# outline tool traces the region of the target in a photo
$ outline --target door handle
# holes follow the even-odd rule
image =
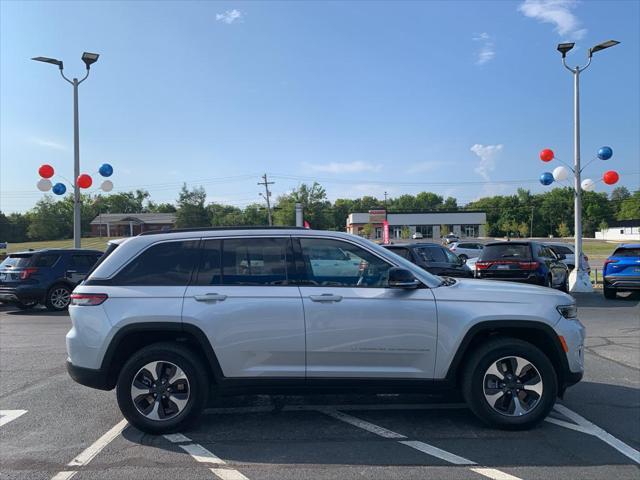
[[[310,295],[309,297],[312,301],[317,302],[337,302],[341,301],[343,297],[339,295],[327,294],[323,294],[319,295]]]
[[[208,294],[200,295],[195,295],[194,298],[196,301],[203,302],[211,302],[224,301],[227,297],[227,295],[225,295],[214,293],[206,293]]]

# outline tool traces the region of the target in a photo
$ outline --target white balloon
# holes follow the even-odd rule
[[[569,175],[569,170],[565,167],[563,166],[559,166],[554,169],[552,173],[555,180],[558,181],[563,181],[567,179]]]
[[[592,179],[586,178],[588,179],[584,179],[581,183],[581,186],[584,191],[593,191],[595,188],[595,183]]]
[[[106,180],[102,182],[101,187],[100,187],[102,191],[108,192],[112,190],[114,185],[113,184],[110,180]]]
[[[52,186],[52,182],[48,179],[42,178],[37,182],[37,188],[41,191],[45,192],[51,190]]]

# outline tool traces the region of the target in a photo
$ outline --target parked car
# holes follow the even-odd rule
[[[197,419],[213,390],[218,395],[247,393],[368,392],[428,391],[460,388],[472,411],[488,424],[510,429],[528,428],[542,421],[566,388],[582,379],[585,330],[577,318],[575,299],[563,293],[535,286],[437,277],[373,242],[345,233],[295,229],[243,229],[155,232],[113,242],[98,267],[73,291],[70,312],[72,327],[66,338],[69,375],[79,383],[98,389],[115,389],[119,407],[129,423],[144,431],[155,434],[181,431]],[[310,252],[346,252],[364,266],[356,274],[339,269],[315,269]]]
[[[412,235],[412,239],[423,239],[423,234],[420,232],[414,232]]]
[[[448,245],[455,242],[459,241],[459,237],[452,233],[450,233],[442,237],[442,242],[444,245]]]
[[[564,255],[565,257],[562,261],[568,267],[571,272],[575,267],[575,252],[574,245],[566,243],[545,242],[545,246],[546,245],[552,249],[556,254]],[[591,268],[588,262],[588,257],[583,253],[582,265],[582,269],[590,274]]]
[[[465,242],[455,241],[447,247],[453,252],[460,258],[466,261],[470,258],[474,258],[478,257],[484,248],[484,244],[476,242]]]
[[[615,250],[607,259],[604,264],[603,269],[604,284],[603,287],[605,298],[612,299],[616,297],[618,292],[640,290],[640,244],[621,244]]]
[[[43,249],[39,250],[10,253],[0,265],[0,301],[13,304],[22,309],[27,309],[33,307],[39,303],[44,304],[49,310],[56,311],[64,310],[68,307],[72,290],[87,274],[103,253],[97,250],[75,249]]]
[[[521,241],[510,241],[506,242],[487,243],[475,265],[476,269],[476,278],[530,283],[560,289],[564,291],[568,291],[568,278],[569,272],[567,266],[561,261],[565,258],[562,254],[558,255],[545,245],[537,242]]]
[[[434,243],[414,243],[410,244],[400,244],[384,245],[384,247],[423,268],[432,274],[445,276],[469,278],[473,277],[473,272],[466,266],[464,261],[444,247]]]

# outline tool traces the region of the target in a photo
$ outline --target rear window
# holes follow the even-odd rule
[[[0,268],[23,268],[29,265],[30,261],[32,257],[32,253],[28,255],[11,255],[6,258],[1,264],[0,262]]]
[[[549,245],[548,247],[556,253],[560,253],[566,255],[571,255],[574,253],[573,252],[569,247],[556,245]]]
[[[106,250],[97,260],[87,274],[87,277],[93,273],[98,266],[106,260],[108,256],[110,256],[113,251],[120,245],[116,243],[109,243]]]
[[[491,245],[485,246],[480,257],[482,261],[492,260],[513,259],[531,259],[531,249],[529,245],[523,244],[516,244],[504,243],[506,244]]]
[[[619,257],[640,257],[640,248],[617,248],[612,256]]]

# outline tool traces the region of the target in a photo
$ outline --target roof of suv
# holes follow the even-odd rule
[[[411,243],[406,242],[402,243],[398,243],[381,245],[386,248],[391,247],[396,247],[413,248],[429,246],[432,247],[434,246],[441,247],[441,245],[437,243],[433,242],[421,242]]]
[[[60,253],[98,253],[102,254],[103,252],[101,250],[91,249],[79,249],[67,248],[69,249],[61,248],[44,248],[46,249],[31,250],[27,250],[16,252],[12,252],[8,254],[8,256],[19,255],[31,255],[47,253],[59,254]]]

